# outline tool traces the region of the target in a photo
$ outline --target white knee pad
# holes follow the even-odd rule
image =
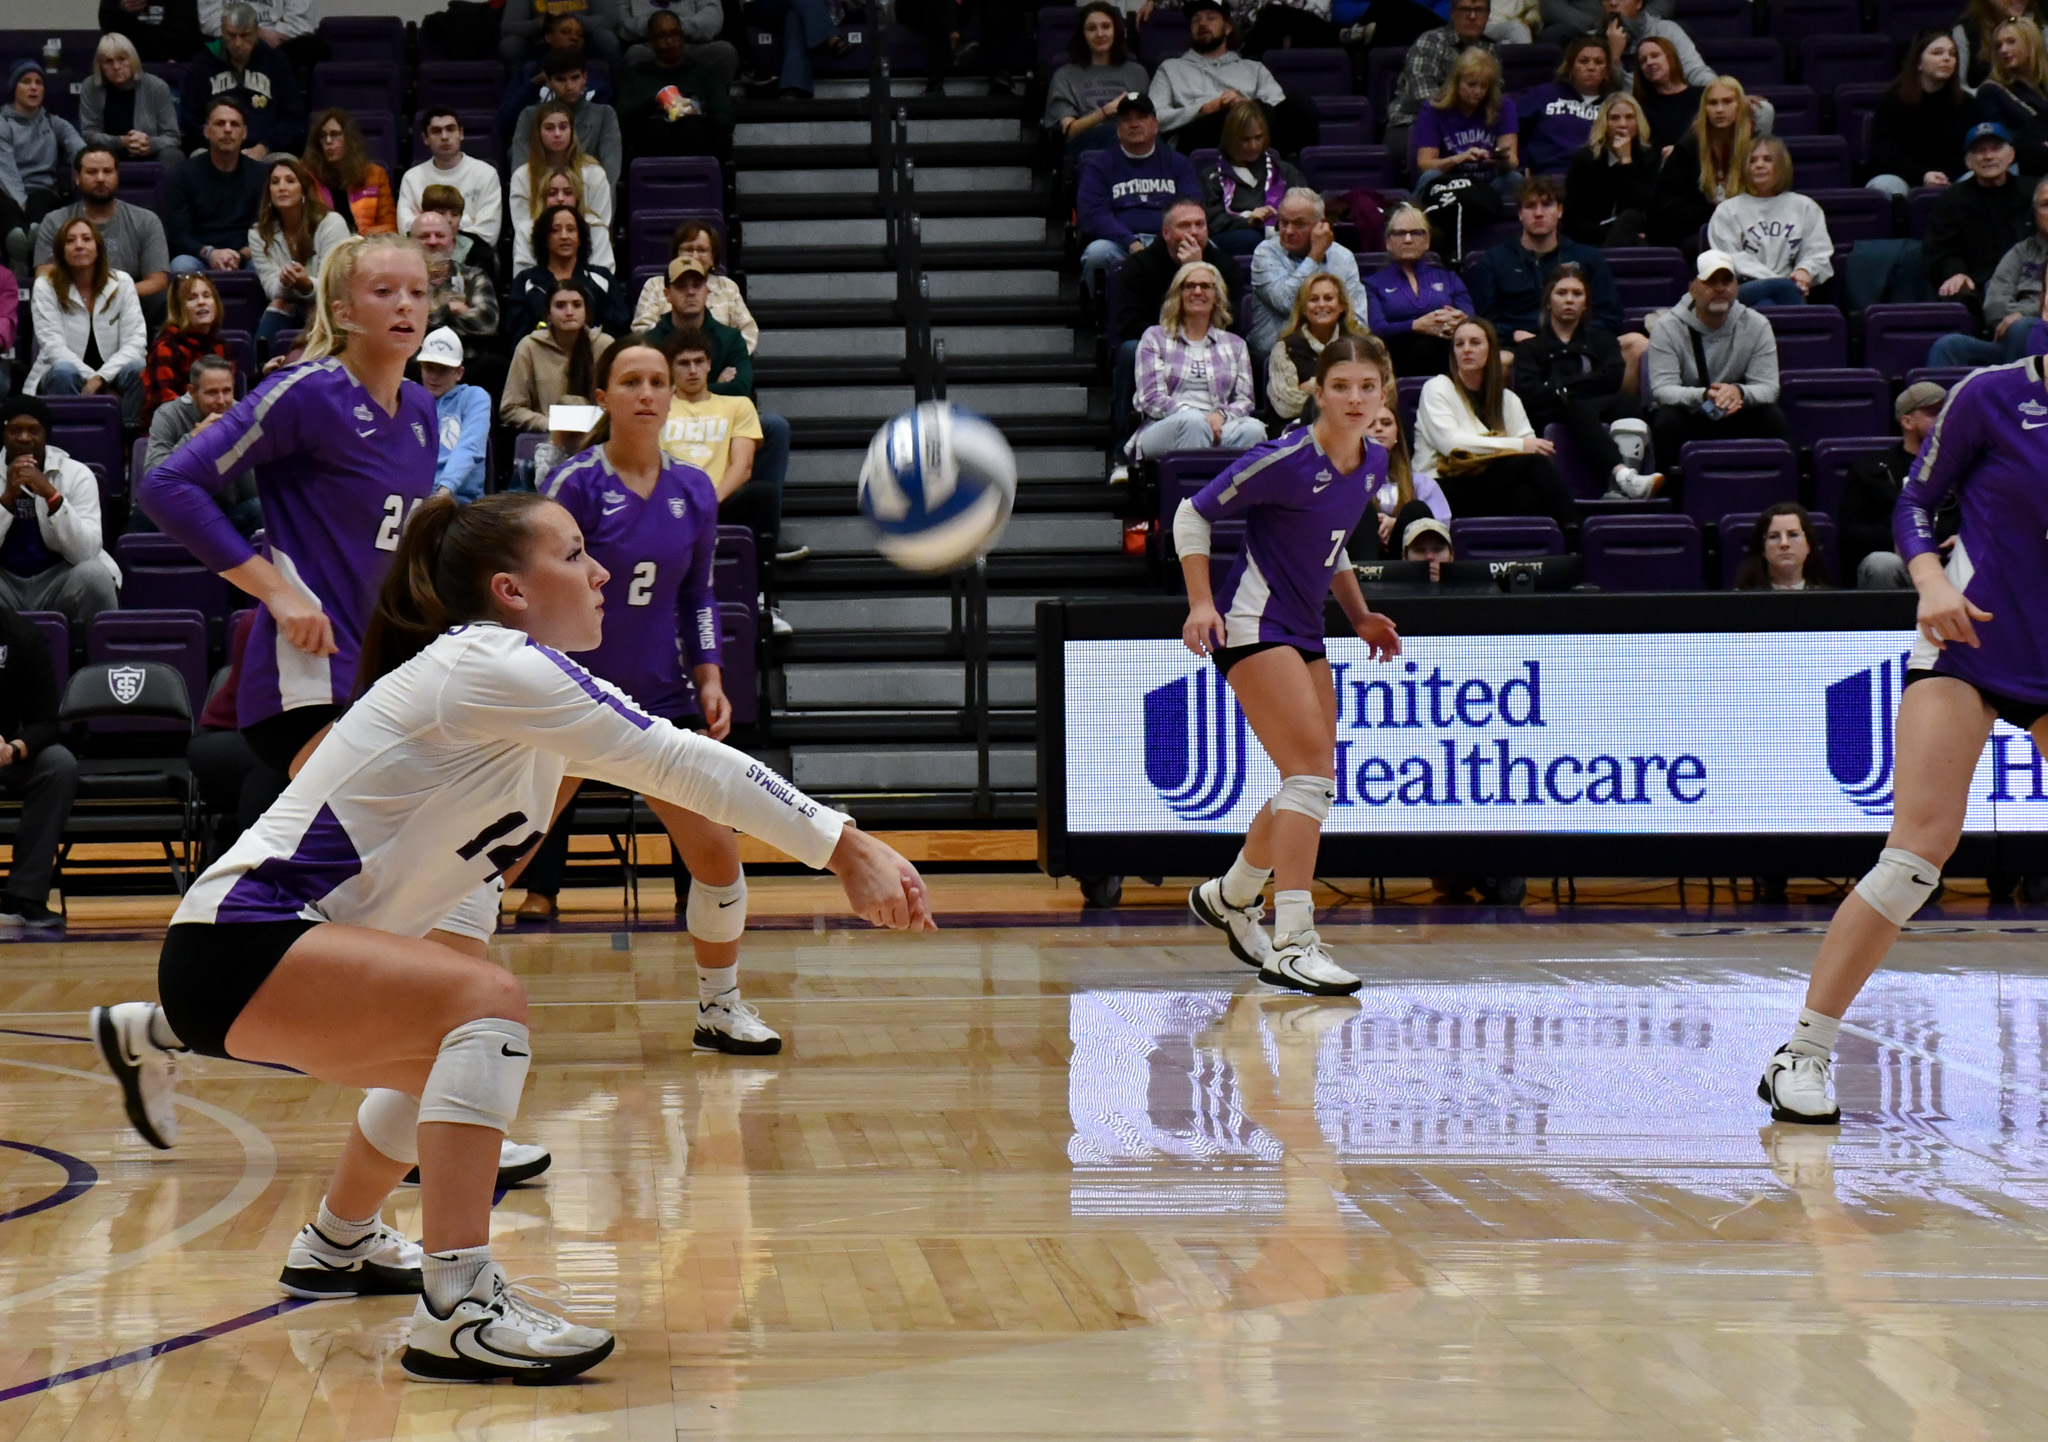
[[[744,873],[729,886],[711,886],[693,878],[690,884],[686,910],[686,927],[693,939],[709,943],[728,943],[740,940],[745,929],[747,913],[747,887]]]
[[[416,1132],[421,1104],[418,1099],[399,1091],[378,1088],[368,1090],[358,1112],[357,1123],[366,1140],[380,1153],[390,1159],[410,1166],[418,1163]]]
[[[1855,890],[1871,907],[1896,925],[1903,926],[1915,914],[1937,887],[1940,877],[1940,867],[1904,849],[1888,847],[1882,851],[1877,863],[1856,885]]]
[[[1318,776],[1298,775],[1284,778],[1270,803],[1275,811],[1288,810],[1313,818],[1319,826],[1326,822],[1335,798],[1335,787],[1332,779]]]
[[[467,1124],[505,1131],[515,1117],[532,1055],[528,1027],[509,1020],[492,1018],[471,1021],[445,1035],[419,1104],[418,1121]]]

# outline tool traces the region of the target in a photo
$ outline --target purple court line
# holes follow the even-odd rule
[[[50,1209],[76,1198],[96,1184],[100,1175],[91,1164],[77,1157],[32,1144],[0,1139],[0,1146],[20,1151],[54,1163],[65,1171],[67,1179],[56,1191],[28,1205],[0,1213],[0,1224]]]
[[[0,1402],[49,1390],[55,1387],[144,1361],[220,1337],[255,1324],[313,1304],[312,1299],[287,1299],[215,1324],[100,1361],[0,1390]]]

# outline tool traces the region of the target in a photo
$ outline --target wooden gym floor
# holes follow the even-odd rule
[[[2048,919],[1962,897],[1919,924],[1849,1020],[1838,1078],[1849,1120],[1839,1130],[1772,1127],[1751,1088],[1795,1010],[1826,907],[1705,912],[1648,883],[1575,910],[1539,904],[1517,917],[1389,905],[1332,912],[1324,933],[1369,979],[1358,999],[1326,1002],[1264,990],[1159,890],[1132,888],[1137,908],[1084,919],[1072,890],[1029,877],[937,877],[944,913],[991,921],[914,940],[846,928],[820,883],[757,879],[745,985],[789,1046],[759,1061],[692,1054],[693,972],[665,885],[647,888],[649,928],[620,930],[617,893],[582,893],[556,930],[503,933],[493,949],[536,998],[536,1061],[516,1135],[553,1149],[554,1170],[497,1205],[494,1241],[510,1272],[560,1277],[621,1348],[580,1385],[540,1390],[412,1385],[395,1368],[410,1302],[281,1303],[272,1285],[292,1233],[309,1216],[356,1097],[275,1071],[202,1060],[189,1067],[179,1149],[156,1154],[134,1137],[82,1031],[89,1004],[150,994],[163,902],[77,902],[68,940],[0,945],[0,1439],[868,1438],[1883,1439],[2037,1439],[2048,1432]],[[416,1194],[400,1192],[386,1214],[416,1228]]]

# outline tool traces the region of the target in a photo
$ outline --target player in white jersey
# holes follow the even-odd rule
[[[516,862],[540,839],[566,772],[607,780],[755,835],[802,861],[837,872],[856,913],[875,924],[917,930],[933,926],[923,881],[902,857],[743,754],[649,716],[561,652],[594,649],[602,638],[604,573],[564,508],[534,494],[509,493],[461,507],[446,495],[426,501],[406,530],[364,643],[365,675],[379,678],[336,724],[275,804],[185,895],[166,938],[159,973],[160,1008],[136,1029],[122,1078],[152,1114],[172,1107],[160,1041],[211,1055],[289,1065],[322,1080],[408,1100],[403,1115],[365,1105],[322,1206],[322,1222],[378,1230],[377,1211],[414,1152],[422,1177],[423,1285],[402,1367],[410,1377],[445,1381],[560,1381],[602,1361],[614,1344],[608,1332],[571,1324],[514,1294],[489,1251],[490,1206],[501,1137],[516,1111],[531,1053],[524,987],[507,971],[424,938],[460,901]]]

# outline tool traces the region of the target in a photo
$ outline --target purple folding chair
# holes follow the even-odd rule
[[[1881,192],[1860,188],[1816,188],[1803,185],[1799,188],[1820,206],[1826,218],[1829,236],[1836,245],[1866,240],[1891,239],[1894,233],[1894,209],[1892,197]]]
[[[1846,437],[1823,439],[1812,448],[1815,508],[1832,516],[1840,514],[1841,501],[1850,467],[1864,456],[1883,453],[1897,442],[1888,436],[1850,438]]]
[[[221,338],[238,373],[238,380],[245,385],[252,383],[259,378],[259,368],[254,337],[246,331],[222,329]]]
[[[388,63],[344,63],[326,62],[313,66],[309,109],[315,112],[331,107],[398,113],[402,106],[403,73],[401,68]]]
[[[1725,514],[1717,523],[1720,541],[1721,570],[1720,588],[1733,589],[1736,574],[1746,554],[1750,534],[1760,512]],[[1818,511],[1809,511],[1810,524],[1809,544],[1820,551],[1830,584],[1839,584],[1839,553],[1837,529],[1831,517]]]
[[[1380,46],[1367,51],[1366,95],[1374,115],[1385,115],[1404,65],[1407,46]]]
[[[126,160],[118,163],[117,198],[130,204],[153,212],[161,210],[161,195],[165,172],[163,163],[152,161]]]
[[[1903,384],[1907,387],[1926,380],[1949,390],[1973,372],[1975,368],[1966,366],[1946,367],[1923,367],[1915,367],[1904,374]]]
[[[1771,103],[1775,112],[1773,133],[1782,137],[1797,135],[1811,135],[1821,133],[1819,95],[1810,84],[1776,86],[1760,86],[1750,93]]]
[[[230,271],[207,271],[221,297],[223,312],[223,328],[253,335],[257,330],[268,301],[259,278],[252,269]]]
[[[1907,217],[1906,230],[1908,237],[1918,240],[1924,237],[1931,211],[1945,191],[1941,189],[1929,187],[1916,187],[1908,193],[1906,211]]]
[[[1549,517],[1500,517],[1454,517],[1450,523],[1454,552],[1462,560],[1500,560],[1565,554],[1564,535],[1557,522]]]
[[[1760,311],[1775,332],[1780,372],[1842,368],[1848,364],[1848,334],[1846,317],[1831,305],[1769,307]]]
[[[715,211],[696,211],[635,209],[628,219],[627,256],[629,265],[634,267],[649,266],[665,267],[671,258],[672,240],[675,229],[686,220],[700,221],[718,233],[720,254],[729,254],[725,244],[726,230],[722,214]]]
[[[1857,23],[1828,27],[1826,34],[1809,30],[1795,39],[1797,32],[1783,33],[1785,0],[1774,0],[1770,23],[1772,31],[1788,49],[1797,49],[1801,80],[1818,91],[1830,91],[1840,84],[1889,81],[1898,67],[1898,42],[1887,34],[1861,34]],[[1854,0],[1846,0],[1847,8],[1854,9]],[[1838,0],[1820,0],[1825,4],[1835,4]]]
[[[124,661],[155,661],[173,666],[182,677],[196,713],[207,692],[207,622],[197,610],[123,610],[102,612],[93,619],[87,638],[88,662],[118,664]],[[189,725],[166,720],[104,718],[87,723],[91,732],[189,731]]]
[[[1496,54],[1502,70],[1503,88],[1511,95],[1552,80],[1562,60],[1561,47],[1549,44],[1504,44],[1497,47]]]
[[[1173,518],[1183,500],[1192,497],[1240,456],[1241,452],[1218,449],[1200,449],[1167,453],[1157,458],[1159,507],[1158,534],[1170,543]],[[1242,546],[1243,522],[1226,521],[1214,525],[1212,540],[1215,555],[1234,554]]]
[[[1684,512],[1703,527],[1713,525],[1720,516],[1735,511],[1756,513],[1779,501],[1798,499],[1798,464],[1792,446],[1778,440],[1689,441],[1682,447],[1679,460],[1684,474]]]
[[[23,611],[20,615],[39,630],[47,643],[57,690],[60,697],[69,679],[71,663],[71,653],[68,618],[62,613],[47,611]]]
[[[634,160],[629,167],[627,192],[633,209],[640,210],[724,214],[724,194],[719,162],[711,157],[641,158]]]
[[[1845,368],[1834,370],[1795,372],[1782,375],[1779,403],[1791,425],[1797,443],[1803,448],[1830,437],[1886,435],[1891,428],[1890,390],[1883,375],[1873,369]]]
[[[352,114],[364,139],[365,152],[370,159],[384,166],[389,174],[401,174],[406,137],[401,134],[396,113],[380,111],[359,111]]]
[[[506,86],[504,67],[495,60],[467,61],[436,60],[422,63],[418,68],[416,84],[418,102],[421,106],[446,107],[459,110],[494,109],[502,97]]]
[[[1079,12],[1077,6],[1049,6],[1037,10],[1038,76],[1049,76],[1068,59],[1067,50],[1072,37],[1078,27]]]
[[[1867,155],[1871,128],[1877,106],[1891,87],[1889,82],[1859,82],[1840,85],[1833,90],[1834,129],[1848,141],[1852,172],[1862,165]]]
[[[1749,0],[1686,0],[1684,8],[1684,25],[1687,32],[1695,41],[1741,39],[1753,36],[1756,32],[1757,9]]]
[[[760,714],[758,644],[758,624],[754,606],[723,602],[718,606],[723,674],[722,683],[732,709],[734,724],[752,725],[758,721]]]
[[[1874,0],[1874,17],[1877,31],[1896,36],[1909,36],[1923,29],[1949,29],[1956,19],[1956,7],[1947,0]]]
[[[1319,119],[1319,143],[1334,145],[1366,145],[1376,140],[1376,127],[1374,114],[1366,97],[1348,94],[1316,95],[1313,103]]]
[[[1706,40],[1695,35],[1698,51],[1717,74],[1733,75],[1747,88],[1782,85],[1786,81],[1783,49],[1777,40],[1765,38]]]
[[[1185,53],[1190,47],[1187,19],[1181,12],[1160,7],[1153,12],[1140,33],[1136,57],[1151,71],[1155,71],[1163,61]]]
[[[224,620],[232,597],[230,583],[201,564],[179,542],[159,533],[132,533],[118,537],[113,551],[123,572],[122,605],[125,610],[195,611],[212,623]]]
[[[1351,95],[1352,75],[1350,57],[1340,48],[1304,47],[1269,49],[1262,60],[1289,98]],[[1503,52],[1519,47],[1501,47]]]
[[[186,67],[183,62],[167,61],[144,62],[143,70],[164,80],[175,97],[182,92],[182,82]]]
[[[90,396],[42,396],[51,413],[54,424],[47,441],[83,464],[101,466],[110,480],[118,480],[124,473],[124,448],[121,432],[121,402],[117,396],[102,394]]]
[[[1975,326],[1967,308],[1956,302],[1869,305],[1864,314],[1864,364],[1886,377],[1902,377],[1906,372],[1927,365],[1930,349],[1939,338],[1953,333],[1971,334]]]
[[[1397,405],[1402,435],[1409,443],[1412,451],[1415,433],[1415,426],[1421,393],[1429,378],[1425,376],[1407,376],[1397,378]]]
[[[1849,188],[1852,182],[1846,141],[1839,135],[1786,136],[1784,143],[1793,163],[1796,184],[1803,193],[1814,189]]]
[[[1687,591],[1700,589],[1703,569],[1700,525],[1688,515],[1597,515],[1586,519],[1580,532],[1585,582],[1602,590],[1628,592]]]
[[[1693,271],[1681,251],[1670,247],[1614,247],[1602,252],[1614,279],[1624,308],[1637,307],[1663,308],[1673,305],[1685,295]]]
[[[722,525],[717,527],[714,557],[714,592],[718,602],[742,605],[751,613],[757,609],[760,592],[760,574],[757,556],[757,540],[753,531],[746,526]]]
[[[1311,146],[1300,151],[1300,170],[1311,187],[1326,193],[1342,193],[1357,189],[1386,189],[1397,185],[1398,178],[1396,162],[1384,146]]]
[[[405,26],[400,19],[388,16],[340,16],[321,19],[315,32],[326,45],[329,61],[382,65],[398,73],[403,69],[405,58]]]

